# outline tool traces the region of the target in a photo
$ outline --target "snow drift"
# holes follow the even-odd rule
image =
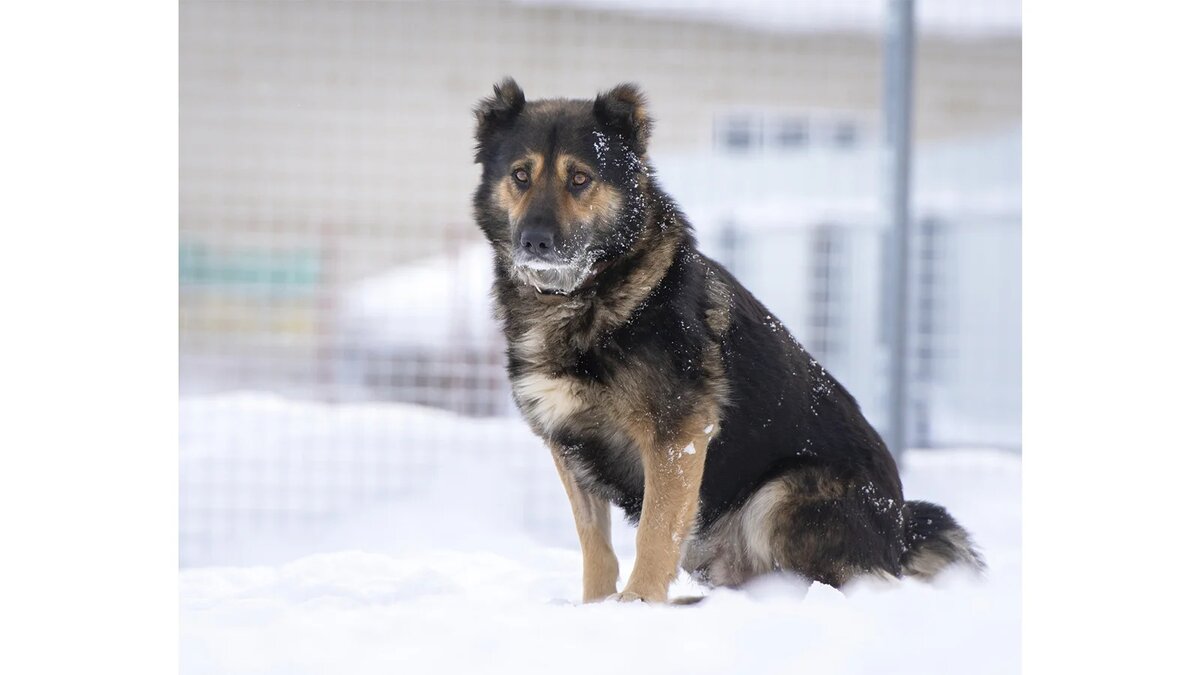
[[[581,674],[626,672],[1009,673],[1019,670],[1020,562],[1020,459],[1014,454],[991,451],[914,451],[904,457],[905,496],[943,503],[974,534],[989,562],[990,574],[983,583],[955,575],[934,586],[910,580],[891,588],[860,586],[843,593],[817,583],[809,589],[788,578],[764,578],[743,591],[717,590],[698,606],[579,605],[581,561],[565,496],[546,452],[518,420],[478,420],[402,405],[324,406],[251,394],[181,402],[181,551],[190,537],[194,565],[181,571],[181,665],[184,673],[568,672]],[[621,523],[615,533],[617,553],[626,574],[633,562],[633,529]],[[707,593],[687,579],[679,580],[673,595]]]

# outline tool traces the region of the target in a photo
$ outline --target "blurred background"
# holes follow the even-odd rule
[[[531,97],[587,97],[624,80],[642,85],[657,123],[650,154],[662,182],[694,223],[702,251],[727,265],[858,399],[872,423],[887,432],[893,236],[884,116],[887,0],[592,0],[301,2],[184,0],[180,7],[180,563],[184,566],[262,562],[318,548],[321,532],[417,496],[431,508],[468,473],[494,491],[470,507],[514,509],[527,534],[570,545],[575,536],[565,498],[546,451],[517,418],[503,367],[503,343],[490,311],[490,255],[472,222],[474,104],[504,75],[513,75]],[[905,448],[1020,452],[1021,432],[1021,41],[1019,0],[917,0],[913,57],[910,288]]]

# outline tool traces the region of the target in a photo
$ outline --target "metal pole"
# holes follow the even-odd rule
[[[901,459],[907,443],[909,334],[910,196],[912,73],[914,30],[914,0],[889,0],[885,58],[884,110],[886,130],[885,172],[888,187],[887,208],[890,216],[893,238],[890,288],[891,319],[889,422],[887,444],[897,461]]]

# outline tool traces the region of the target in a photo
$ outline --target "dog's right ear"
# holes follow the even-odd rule
[[[525,104],[525,94],[512,77],[507,77],[493,86],[494,95],[481,100],[474,109],[477,121],[476,138],[480,148],[492,133],[511,124],[520,114]],[[476,161],[480,159],[477,152]]]

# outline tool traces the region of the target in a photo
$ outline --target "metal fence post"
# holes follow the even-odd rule
[[[886,130],[885,173],[887,188],[887,208],[893,235],[890,294],[892,324],[891,329],[889,389],[889,416],[886,441],[895,458],[900,461],[907,443],[909,334],[910,196],[912,73],[914,30],[914,0],[889,0],[884,59],[884,113]]]

